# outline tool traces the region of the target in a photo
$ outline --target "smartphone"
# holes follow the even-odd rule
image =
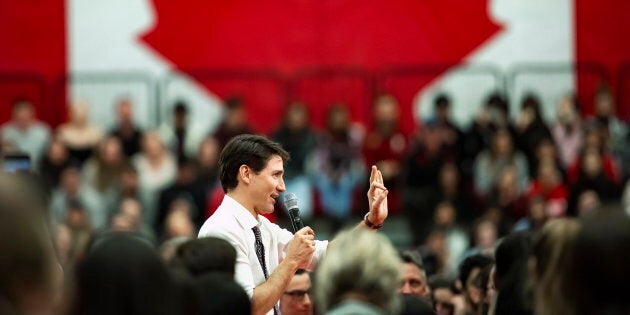
[[[11,153],[3,155],[2,160],[2,168],[5,173],[13,174],[20,173],[31,173],[32,169],[32,163],[29,155],[24,153]]]

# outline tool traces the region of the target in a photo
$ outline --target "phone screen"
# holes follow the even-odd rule
[[[17,173],[30,172],[32,168],[31,160],[29,156],[25,154],[8,154],[3,157],[2,163],[3,169],[5,173]]]

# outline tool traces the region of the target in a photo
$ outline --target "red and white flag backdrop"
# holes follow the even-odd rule
[[[0,122],[9,118],[9,102],[18,94],[34,98],[39,117],[56,126],[65,119],[65,98],[89,97],[90,91],[86,86],[62,84],[64,75],[78,75],[84,73],[143,73],[160,80],[163,102],[180,98],[188,100],[194,108],[195,118],[214,126],[221,115],[217,99],[239,93],[247,100],[250,122],[261,132],[270,132],[280,119],[287,96],[305,101],[310,105],[314,123],[321,126],[326,108],[332,101],[345,101],[349,106],[354,120],[369,124],[371,91],[388,91],[399,97],[404,115],[402,125],[407,132],[413,129],[418,116],[428,114],[430,100],[439,90],[453,93],[456,119],[464,122],[489,90],[507,84],[482,71],[465,74],[453,70],[463,66],[484,69],[485,65],[507,74],[523,65],[544,65],[548,71],[531,72],[528,80],[518,81],[528,76],[509,76],[507,82],[517,94],[533,90],[542,93],[548,109],[564,93],[574,90],[582,97],[584,114],[591,114],[593,91],[604,77],[618,95],[618,113],[625,119],[630,118],[630,85],[625,64],[630,61],[630,45],[624,35],[630,28],[630,2],[619,0],[537,0],[525,1],[503,0],[279,0],[259,1],[245,0],[223,1],[193,0],[44,0],[14,1],[2,0],[0,6]],[[137,95],[140,117],[157,106],[147,93]],[[111,103],[92,105],[98,119],[111,114]],[[295,78],[288,94],[284,80]],[[169,73],[177,73],[178,80],[163,80]],[[43,91],[31,82],[42,80]]]

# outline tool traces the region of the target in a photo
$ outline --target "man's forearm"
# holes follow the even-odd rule
[[[261,314],[265,314],[274,307],[276,303],[281,297],[286,287],[298,268],[298,264],[287,260],[283,260],[266,281],[256,287],[254,290],[252,298],[252,314],[256,315]]]

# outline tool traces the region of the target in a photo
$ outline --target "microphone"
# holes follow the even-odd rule
[[[295,194],[289,193],[284,196],[284,204],[289,214],[290,219],[293,230],[294,233],[303,228],[304,226],[299,213],[298,203],[298,199]]]

